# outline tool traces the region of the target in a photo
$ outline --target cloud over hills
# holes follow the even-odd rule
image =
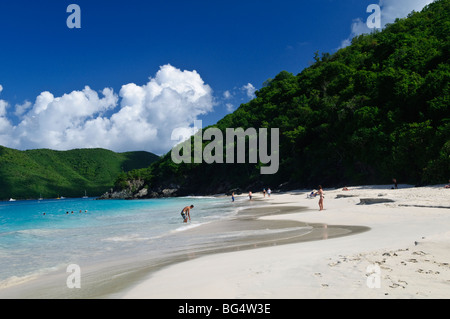
[[[175,144],[171,139],[172,130],[178,127],[189,127],[201,115],[207,114],[213,110],[214,101],[212,88],[205,83],[196,71],[183,71],[168,64],[160,67],[159,71],[144,86],[133,83],[123,85],[118,94],[108,87],[97,93],[87,85],[82,91],[75,91],[56,98],[51,92],[43,92],[32,102],[27,101],[13,108],[5,101],[0,99],[0,145],[20,149],[49,148],[57,150],[64,150],[76,148],[91,148],[98,147],[110,149],[115,151],[146,150],[159,154],[167,152]],[[15,126],[7,116],[9,111],[20,119]],[[0,86],[0,94],[4,88]]]

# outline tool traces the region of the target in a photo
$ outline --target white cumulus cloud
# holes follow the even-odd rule
[[[231,92],[228,90],[224,92],[223,95],[224,99],[226,99],[226,100],[231,98],[232,96]]]
[[[20,122],[15,126],[2,125],[1,121],[6,113],[6,105],[0,105],[0,134],[8,134],[0,138],[0,143],[6,146],[22,149],[41,148],[49,148],[59,150],[100,147],[118,151],[147,150],[161,155],[170,150],[174,143],[170,138],[174,128],[190,126],[200,116],[213,110],[213,99],[212,90],[196,71],[183,71],[170,65],[164,65],[148,83],[141,85],[132,83],[123,85],[118,94],[108,87],[99,93],[86,86],[82,91],[74,91],[57,98],[51,92],[42,92],[36,99],[34,103],[28,102],[16,106],[15,115],[20,117]]]
[[[15,108],[15,112],[14,114],[18,117],[20,117],[28,111],[33,105],[31,102],[27,101],[26,101],[22,104],[16,104]]]
[[[2,100],[0,100],[0,145],[5,145],[10,139],[9,135],[12,129],[12,126],[10,122],[6,116],[7,114],[7,109],[9,105],[6,101]],[[3,88],[0,84],[0,94],[3,89]]]
[[[250,98],[252,99],[256,97],[255,93],[256,89],[251,83],[249,83],[245,85],[241,88],[246,92],[248,98]]]
[[[115,107],[117,103],[117,98],[112,89],[104,89],[102,92],[103,98],[97,92],[86,86],[83,91],[74,91],[57,98],[51,92],[43,92],[36,98],[35,102],[32,106],[25,104],[29,110],[23,116],[21,122],[13,129],[12,136],[13,147],[24,149],[45,147],[60,150],[83,147],[101,146],[95,143],[97,136],[93,136],[85,141],[81,141],[80,136],[82,136],[86,125],[92,118],[100,116],[104,112]]]
[[[387,25],[386,24],[394,22],[398,18],[403,18],[407,16],[410,12],[414,11],[418,12],[422,10],[426,6],[435,1],[433,0],[380,0],[379,4],[381,8],[382,22],[383,26]]]
[[[226,103],[226,108],[228,112],[229,113],[233,113],[231,112],[235,111],[235,109],[234,105],[230,103]]]
[[[161,151],[170,149],[174,143],[171,139],[172,133],[175,128],[192,126],[195,120],[201,115],[207,114],[213,110],[213,98],[212,89],[202,79],[196,71],[182,71],[170,65],[162,67],[155,77],[145,85],[141,86],[130,84],[123,86],[120,92],[122,109],[112,116],[111,120],[115,123],[115,127],[121,131],[134,136],[138,140],[138,144],[154,144]],[[129,143],[124,140],[124,146]]]
[[[9,106],[8,102],[5,101],[0,99],[0,143],[7,141],[8,136],[7,135],[11,128],[11,125],[9,121],[6,117],[7,111],[7,107]],[[3,90],[3,87],[4,86],[0,85],[0,94]]]

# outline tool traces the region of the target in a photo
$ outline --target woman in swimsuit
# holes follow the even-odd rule
[[[322,211],[324,209],[323,207],[323,203],[324,195],[323,190],[321,185],[319,185],[318,188],[319,190],[315,194],[320,196],[319,203],[319,207],[320,209],[318,210]]]

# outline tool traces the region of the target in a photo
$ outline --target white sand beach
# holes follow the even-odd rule
[[[313,224],[334,225],[367,226],[371,230],[347,236],[327,239],[325,234],[324,239],[255,249],[209,255],[169,266],[152,274],[124,293],[122,298],[195,299],[267,299],[356,298],[450,298],[450,189],[443,189],[443,185],[417,188],[406,185],[399,185],[399,189],[392,190],[390,184],[381,186],[351,187],[349,191],[325,189],[325,211],[318,212],[318,198],[308,199],[304,191],[276,194],[265,198],[260,194],[255,194],[255,198],[276,206],[299,206],[299,213],[260,217],[267,220],[294,220]]]

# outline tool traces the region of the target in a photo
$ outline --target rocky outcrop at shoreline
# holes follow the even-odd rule
[[[255,192],[261,191],[264,187],[262,183],[258,182],[243,188],[232,188],[228,185],[224,184],[219,187],[212,189],[208,192],[200,190],[192,193],[192,189],[188,189],[175,183],[169,183],[165,185],[160,185],[152,187],[147,185],[144,180],[128,180],[125,187],[113,188],[96,199],[100,200],[121,199],[133,200],[131,199],[143,199],[166,198],[185,196],[208,196],[222,194],[229,196],[233,193],[236,195],[241,195],[250,191]],[[272,193],[289,190],[288,183],[284,183],[272,189]],[[197,187],[193,187],[194,190]]]
[[[144,180],[134,180],[132,181],[127,181],[128,186],[123,189],[111,189],[98,198],[99,200],[116,199],[141,199],[162,198],[175,197],[180,195],[180,186],[171,184],[166,187],[158,187],[153,189],[144,184]]]

